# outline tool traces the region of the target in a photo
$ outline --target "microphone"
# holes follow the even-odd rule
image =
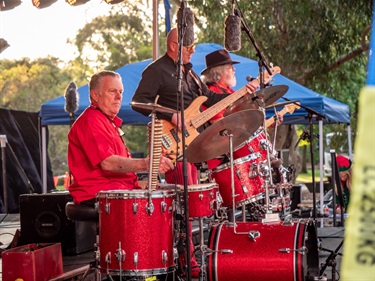
[[[235,52],[240,50],[241,48],[241,21],[240,17],[234,14],[235,9],[234,8],[234,0],[232,0],[232,5],[231,14],[225,18],[225,32],[224,36],[225,42],[225,49],[229,52]]]
[[[66,89],[64,97],[66,101],[64,108],[64,110],[70,114],[71,117],[77,110],[78,108],[79,95],[78,94],[77,87],[75,83],[76,82],[71,82]]]
[[[194,43],[194,22],[195,24],[194,15],[190,8],[185,7],[181,7],[178,12],[177,15],[177,22],[179,27],[181,27],[181,24],[184,23],[184,27],[183,42],[183,46],[187,46],[185,47],[192,46]],[[182,14],[184,11],[184,20],[182,20]]]

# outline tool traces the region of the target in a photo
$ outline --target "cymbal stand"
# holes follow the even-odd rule
[[[229,156],[230,162],[230,173],[231,181],[232,201],[232,210],[231,214],[232,218],[230,218],[230,221],[234,223],[235,221],[235,212],[236,208],[235,203],[235,198],[236,196],[234,186],[234,175],[233,156],[233,136],[232,134],[228,134],[228,130],[224,130],[220,132],[220,135],[225,136],[227,136],[229,141],[229,152],[230,158]]]
[[[204,238],[203,221],[203,217],[200,217],[199,220],[200,241],[201,262],[199,277],[199,280],[202,281],[206,280],[206,266],[205,261],[206,263],[206,258],[207,248],[204,243]]]

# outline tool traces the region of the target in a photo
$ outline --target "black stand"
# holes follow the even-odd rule
[[[321,278],[324,272],[328,266],[331,266],[332,268],[332,281],[336,281],[336,259],[335,259],[337,255],[341,255],[342,254],[338,253],[341,248],[343,245],[344,240],[343,239],[334,251],[332,251],[328,249],[322,248],[320,249],[329,252],[330,252],[330,254],[326,260],[325,264],[321,267],[319,274],[319,278]]]
[[[270,76],[272,76],[272,73],[269,66],[267,61],[260,50],[260,49],[255,39],[246,22],[241,11],[237,9],[234,9],[234,14],[239,17],[240,17],[242,24],[242,30],[244,30],[250,39],[256,51],[256,55],[258,58],[259,71],[260,81],[260,87],[261,89],[265,87],[264,80],[264,68],[265,68]]]
[[[313,211],[312,216],[315,223],[316,220],[316,186],[315,179],[314,150],[313,143],[314,137],[319,138],[319,135],[314,134],[313,131],[313,118],[316,117],[318,121],[319,120],[326,118],[325,117],[317,112],[316,111],[304,106],[300,105],[301,107],[305,109],[308,113],[305,118],[309,120],[309,121],[294,148],[295,149],[297,148],[300,141],[301,140],[305,140],[309,142],[310,144],[311,169],[312,171],[312,178],[313,200]],[[285,100],[289,100],[290,99],[284,98]]]
[[[182,56],[183,40],[185,32],[186,25],[185,18],[185,14],[186,4],[184,0],[181,3],[180,11],[181,13],[181,22],[178,22],[178,37],[179,45],[178,68],[178,74],[177,97],[180,98],[181,129],[182,133],[181,136],[183,164],[184,190],[184,206],[185,212],[186,238],[185,243],[186,249],[186,263],[187,267],[186,276],[186,280],[191,280],[191,266],[190,262],[191,258],[190,247],[190,229],[189,222],[188,189],[187,163],[187,159],[185,153],[185,129],[184,106],[184,97],[182,85],[182,73],[183,65]]]

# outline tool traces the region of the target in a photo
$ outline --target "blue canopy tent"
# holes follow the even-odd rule
[[[319,123],[320,136],[323,135],[322,125],[332,123],[343,123],[348,124],[349,149],[351,149],[350,132],[350,117],[349,106],[319,94],[289,79],[283,75],[279,74],[274,76],[272,85],[287,85],[289,88],[286,94],[283,96],[291,100],[298,100],[302,106],[303,106],[311,109],[326,117],[322,120],[313,119],[314,124]],[[142,71],[152,60],[147,60],[126,65],[116,70],[122,77],[124,85],[124,94],[121,108],[118,116],[124,120],[123,124],[147,124],[151,119],[136,112],[131,108],[130,103],[141,77]],[[63,95],[44,103],[41,107],[40,116],[42,128],[42,141],[43,159],[46,159],[46,144],[45,125],[70,125],[70,119],[68,113],[64,111],[65,100]],[[246,77],[249,76],[257,77],[259,69],[257,61],[234,54],[231,54],[233,60],[241,62],[235,65],[236,71],[237,83],[236,90],[243,86],[246,82]],[[195,53],[192,57],[192,62],[194,70],[199,74],[205,67],[205,57],[208,53],[224,48],[218,44],[206,43],[197,45]],[[306,124],[310,121],[306,117],[308,112],[302,108],[296,110],[291,114],[284,115],[284,120],[283,124]],[[76,115],[77,117],[85,108],[89,106],[88,91],[88,84],[78,88],[79,98],[79,105]],[[319,140],[320,154],[320,171],[323,171],[323,141],[321,136]],[[269,109],[265,112],[267,118],[271,117],[274,113],[273,109]],[[43,190],[47,190],[46,183],[46,179],[43,178]],[[321,178],[320,189],[323,190],[323,176],[321,172]],[[281,98],[276,102],[282,102],[286,100]],[[321,202],[323,199],[323,192],[321,192]]]
[[[319,94],[289,79],[281,74],[275,74],[273,85],[286,85],[290,88],[284,96],[291,100],[298,100],[304,106],[312,109],[326,117],[323,123],[343,123],[350,124],[350,119],[349,106]],[[132,110],[129,104],[139,82],[143,70],[152,60],[151,59],[126,65],[116,70],[122,77],[124,85],[124,92],[121,110],[118,116],[123,119],[125,124],[147,124],[150,119]],[[65,100],[63,95],[42,104],[40,114],[42,125],[69,125],[70,121],[68,113],[64,111]],[[239,61],[242,63],[234,65],[236,69],[237,85],[234,89],[238,89],[246,83],[246,76],[251,76],[256,77],[258,73],[258,62],[235,54],[231,54],[233,60]],[[192,61],[194,69],[198,74],[205,68],[205,57],[209,52],[224,48],[216,44],[207,43],[198,45],[195,53],[192,57]],[[284,115],[284,124],[305,124],[309,121],[305,119],[307,112],[302,108],[297,110],[291,115]],[[78,116],[89,105],[88,92],[88,84],[78,88],[79,98],[79,106],[75,116]],[[272,116],[274,112],[270,108],[266,113],[268,117]],[[277,102],[282,102],[286,100],[281,99]]]

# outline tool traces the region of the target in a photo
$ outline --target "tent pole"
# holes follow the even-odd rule
[[[46,134],[46,126],[42,126],[42,192],[43,194],[47,193],[47,153]]]
[[[323,164],[324,157],[323,142],[323,120],[319,120],[319,156],[320,162],[319,160],[320,178],[320,192],[319,196],[320,200],[320,207],[319,214],[322,215],[323,215],[324,192],[324,182],[323,175],[324,177]]]
[[[350,123],[347,127],[348,144],[348,149],[349,157],[353,162],[353,158],[352,143],[351,132],[351,128]]]
[[[159,0],[153,0],[153,49],[152,47],[153,60],[156,60],[159,56],[159,35],[158,16],[158,8]]]
[[[7,139],[6,135],[0,135],[1,152],[2,164],[2,170],[3,188],[3,196],[4,212],[7,213],[8,213],[8,203],[7,188],[6,169],[6,153],[5,149],[6,147]]]

